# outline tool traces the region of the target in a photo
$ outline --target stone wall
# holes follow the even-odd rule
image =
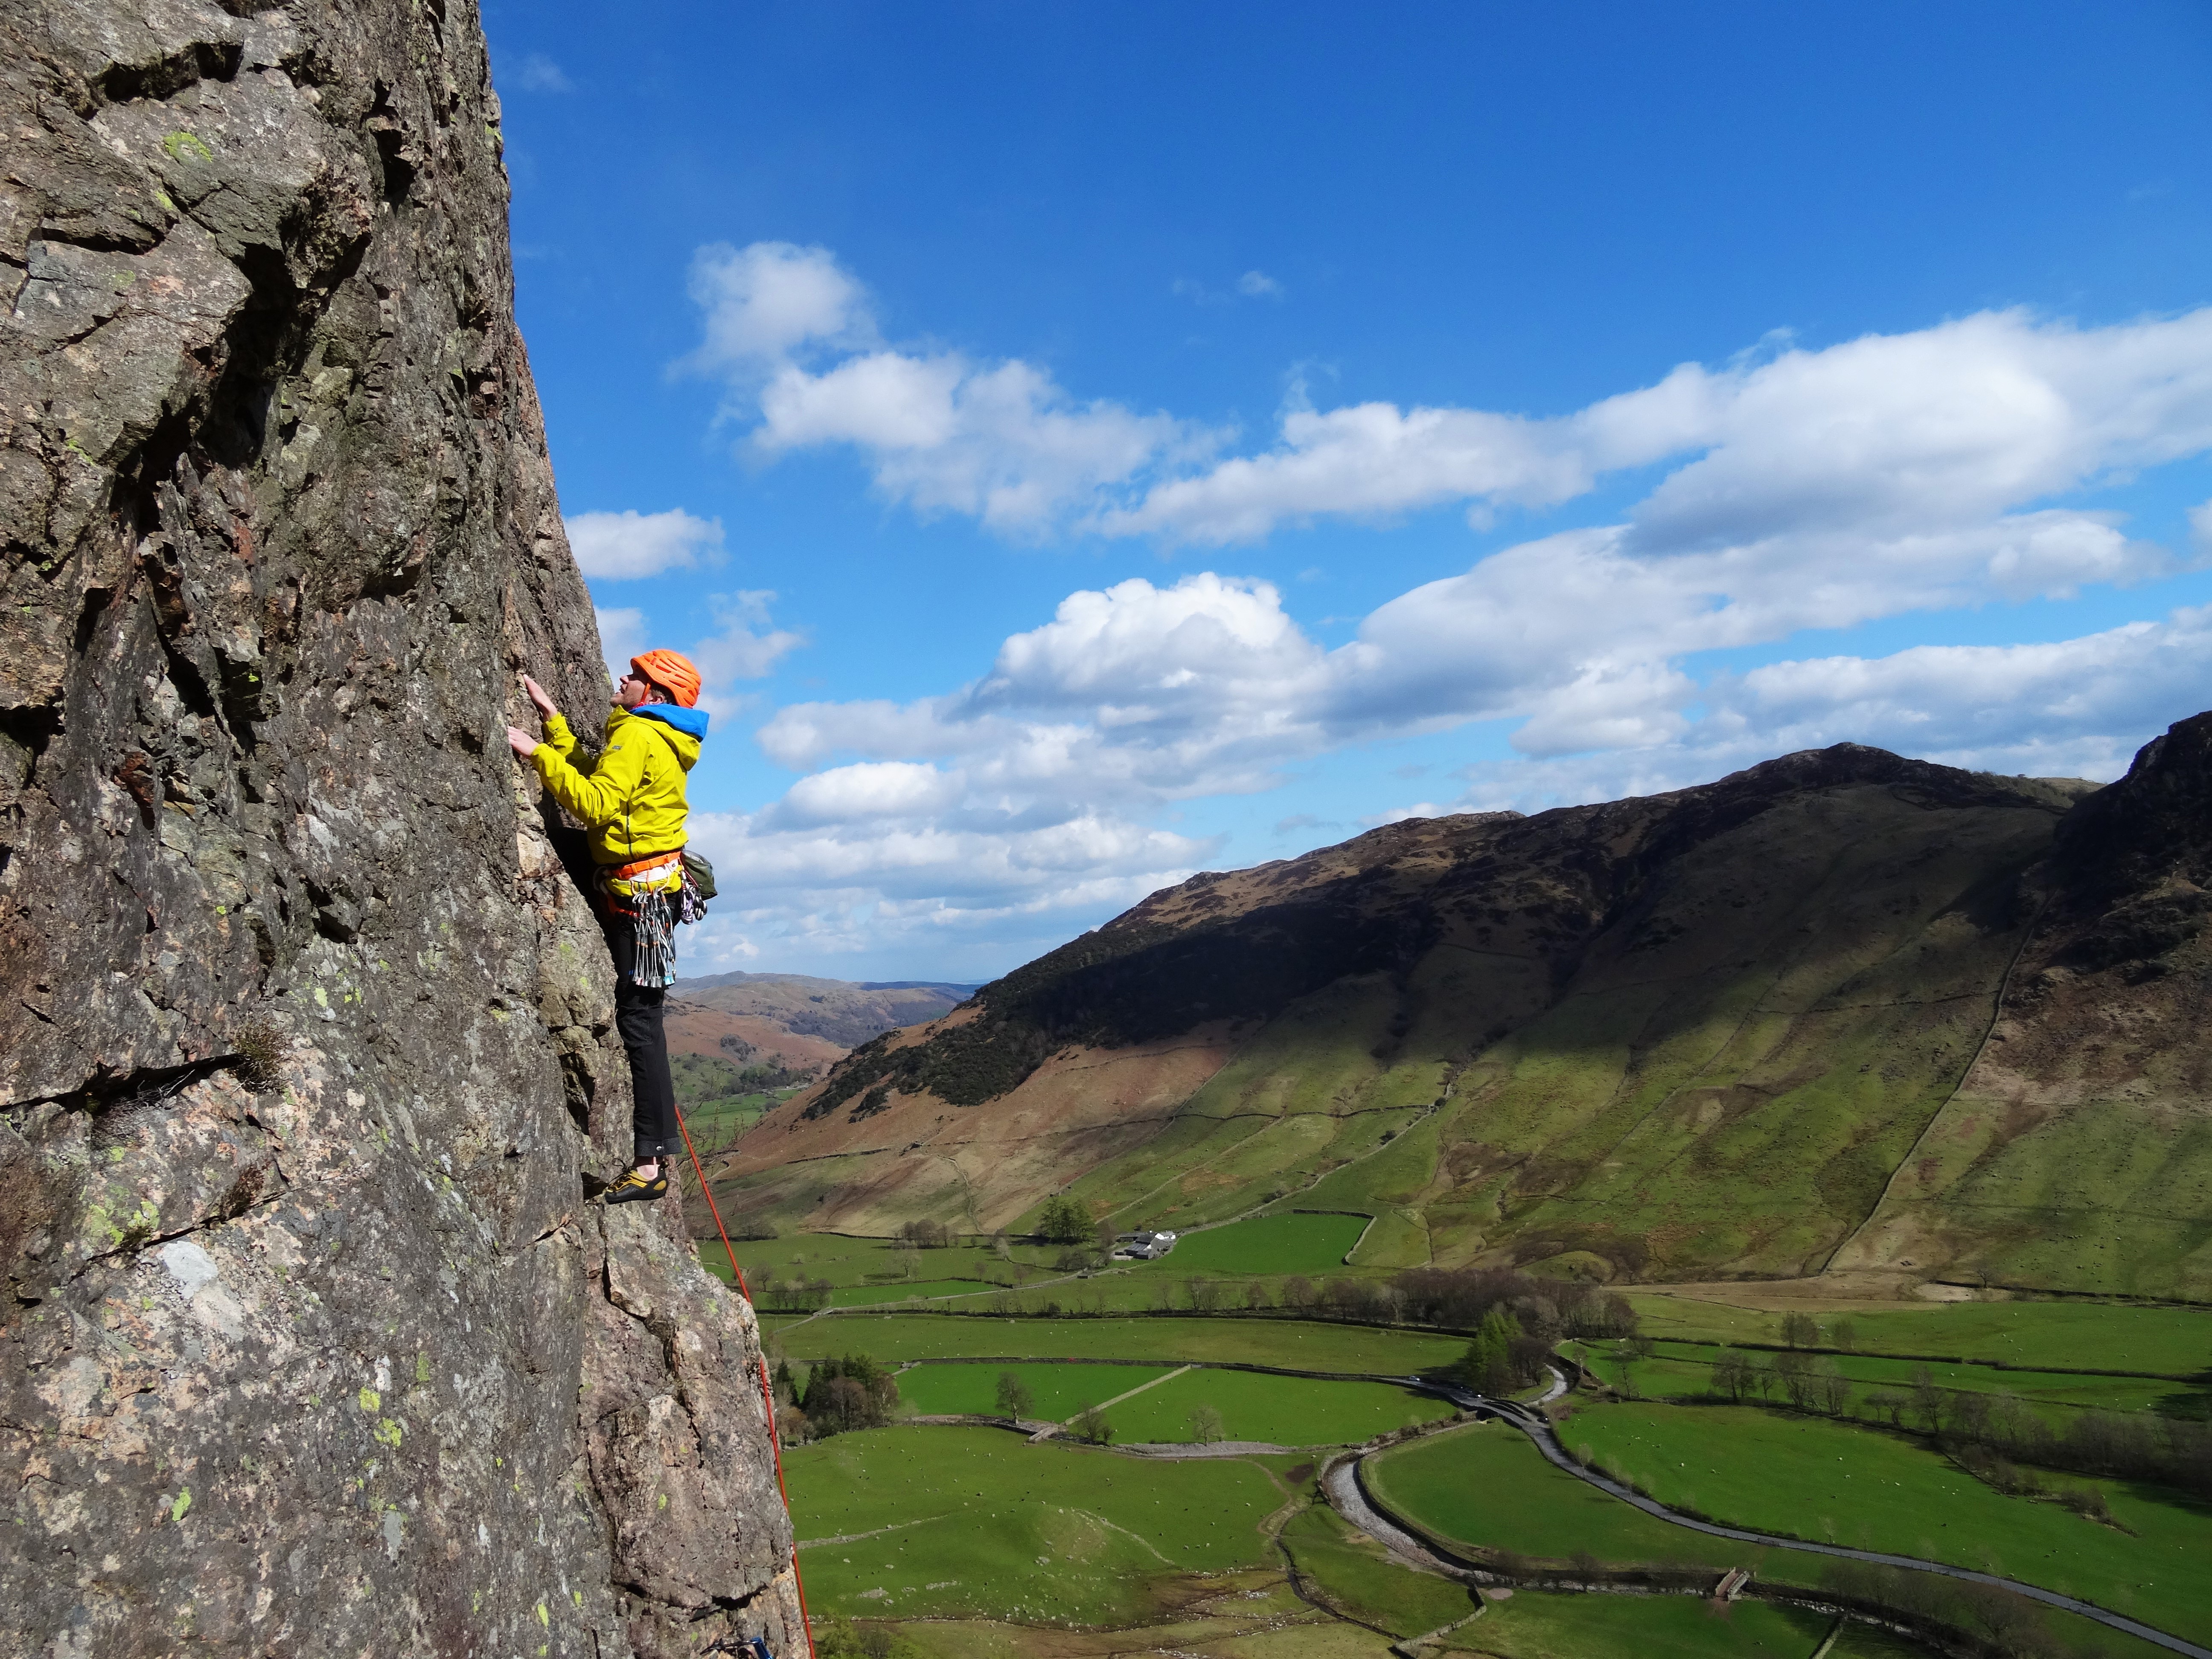
[[[780,1656],[803,1651],[750,1310],[696,1267],[673,1203],[603,1214],[580,1204],[580,1175],[621,1163],[630,1108],[605,951],[573,875],[580,853],[501,741],[526,666],[589,728],[608,694],[589,599],[565,544],[527,362],[513,323],[499,111],[477,17],[467,0],[14,0],[0,11],[0,1254],[9,1283],[0,1300],[0,1653],[680,1654],[763,1632]]]

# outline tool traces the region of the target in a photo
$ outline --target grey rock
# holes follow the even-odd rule
[[[466,0],[205,4],[198,0],[16,0],[0,18],[0,1654],[690,1654],[757,1632],[781,1655],[804,1650],[752,1311],[699,1268],[674,1203],[603,1213],[581,1204],[581,1175],[621,1162],[630,1107],[605,950],[579,886],[583,848],[503,747],[525,666],[581,717],[608,696],[591,606],[564,540],[526,356],[514,328],[498,116],[478,21]]]

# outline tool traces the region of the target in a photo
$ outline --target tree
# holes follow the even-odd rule
[[[1848,1318],[1838,1318],[1830,1327],[1830,1340],[1834,1346],[1846,1353],[1856,1350],[1856,1333],[1855,1322]]]
[[[1102,1261],[1110,1260],[1118,1241],[1118,1236],[1114,1222],[1109,1217],[1100,1218],[1096,1224],[1093,1235],[1093,1247],[1096,1254]]]
[[[1712,1367],[1711,1391],[1716,1395],[1724,1395],[1733,1403],[1741,1404],[1753,1387],[1751,1378],[1752,1365],[1745,1355],[1731,1348],[1724,1348]]]
[[[1842,1374],[1839,1367],[1832,1359],[1820,1364],[1816,1373],[1814,1392],[1816,1403],[1831,1415],[1842,1416],[1849,1405],[1852,1391],[1851,1383]]]
[[[1869,1413],[1881,1419],[1886,1419],[1893,1429],[1901,1427],[1904,1414],[1911,1404],[1911,1397],[1900,1392],[1885,1389],[1873,1391],[1864,1396],[1863,1403]]]
[[[1000,1414],[1018,1420],[1034,1414],[1034,1401],[1032,1392],[1026,1383],[1016,1372],[1006,1371],[1000,1373],[997,1382],[996,1407]]]
[[[864,1354],[819,1360],[811,1368],[801,1404],[805,1418],[817,1433],[827,1434],[880,1425],[888,1421],[897,1400],[896,1387],[889,1371]]]
[[[1191,1437],[1194,1441],[1204,1444],[1218,1443],[1224,1437],[1223,1419],[1218,1410],[1209,1404],[1201,1403],[1194,1408],[1189,1414]]]
[[[1116,1431],[1095,1405],[1086,1405],[1067,1425],[1068,1431],[1087,1443],[1103,1446],[1109,1444]]]
[[[1313,1308],[1317,1299],[1317,1291],[1312,1280],[1305,1276],[1294,1274],[1284,1279],[1279,1298],[1281,1307],[1306,1312]]]
[[[1809,1314],[1792,1311],[1783,1317],[1781,1331],[1783,1340],[1790,1348],[1808,1348],[1819,1345],[1820,1333],[1817,1321]]]
[[[1794,1349],[1777,1355],[1772,1364],[1773,1374],[1792,1407],[1805,1410],[1812,1401],[1815,1389],[1814,1366],[1809,1357]]]
[[[1092,1223],[1085,1207],[1065,1195],[1048,1200],[1041,1212],[1036,1227],[1036,1236],[1047,1242],[1065,1244],[1079,1244],[1092,1236]]]
[[[1916,1365],[1910,1377],[1912,1408],[1926,1432],[1933,1434],[1941,1427],[1943,1414],[1944,1394],[1936,1384],[1931,1373],[1926,1364]]]
[[[1255,1279],[1247,1282],[1245,1292],[1245,1304],[1248,1310],[1255,1310],[1265,1309],[1268,1304],[1268,1293],[1265,1282]]]
[[[1514,1314],[1501,1307],[1494,1307],[1485,1316],[1457,1368],[1463,1382],[1479,1392],[1493,1395],[1509,1393],[1526,1379],[1516,1374],[1515,1346],[1523,1334]]]

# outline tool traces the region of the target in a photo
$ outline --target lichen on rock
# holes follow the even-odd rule
[[[673,1205],[605,1214],[580,1203],[581,1172],[619,1162],[630,1111],[605,950],[575,879],[581,851],[503,747],[525,665],[580,713],[608,695],[590,603],[565,543],[526,358],[513,323],[498,114],[478,19],[465,0],[392,7],[354,0],[25,0],[0,17],[0,1461],[10,1497],[0,1563],[9,1653],[691,1653],[754,1632],[782,1654],[804,1650],[750,1310],[699,1268]]]

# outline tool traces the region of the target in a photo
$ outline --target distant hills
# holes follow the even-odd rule
[[[1848,1273],[1888,1281],[1947,1278],[2051,1289],[2212,1297],[2212,716],[2198,715],[2148,747],[2118,785],[1973,775],[1851,744],[1789,756],[1696,789],[1587,807],[1407,821],[1291,860],[1193,878],[913,1027],[876,1035],[741,1139],[715,1182],[751,1212],[813,1227],[883,1233],[920,1216],[980,1231],[1021,1224],[1064,1191],[1121,1225],[1188,1225],[1273,1204],[1375,1212],[1357,1260],[1376,1267],[1499,1261],[1614,1281]]]
[[[765,1062],[802,1073],[819,1073],[854,1047],[889,1030],[938,1018],[957,1006],[979,988],[970,985],[924,981],[855,982],[788,974],[734,972],[678,980],[670,993],[666,1024],[672,1052],[726,1058],[741,1066]]]

